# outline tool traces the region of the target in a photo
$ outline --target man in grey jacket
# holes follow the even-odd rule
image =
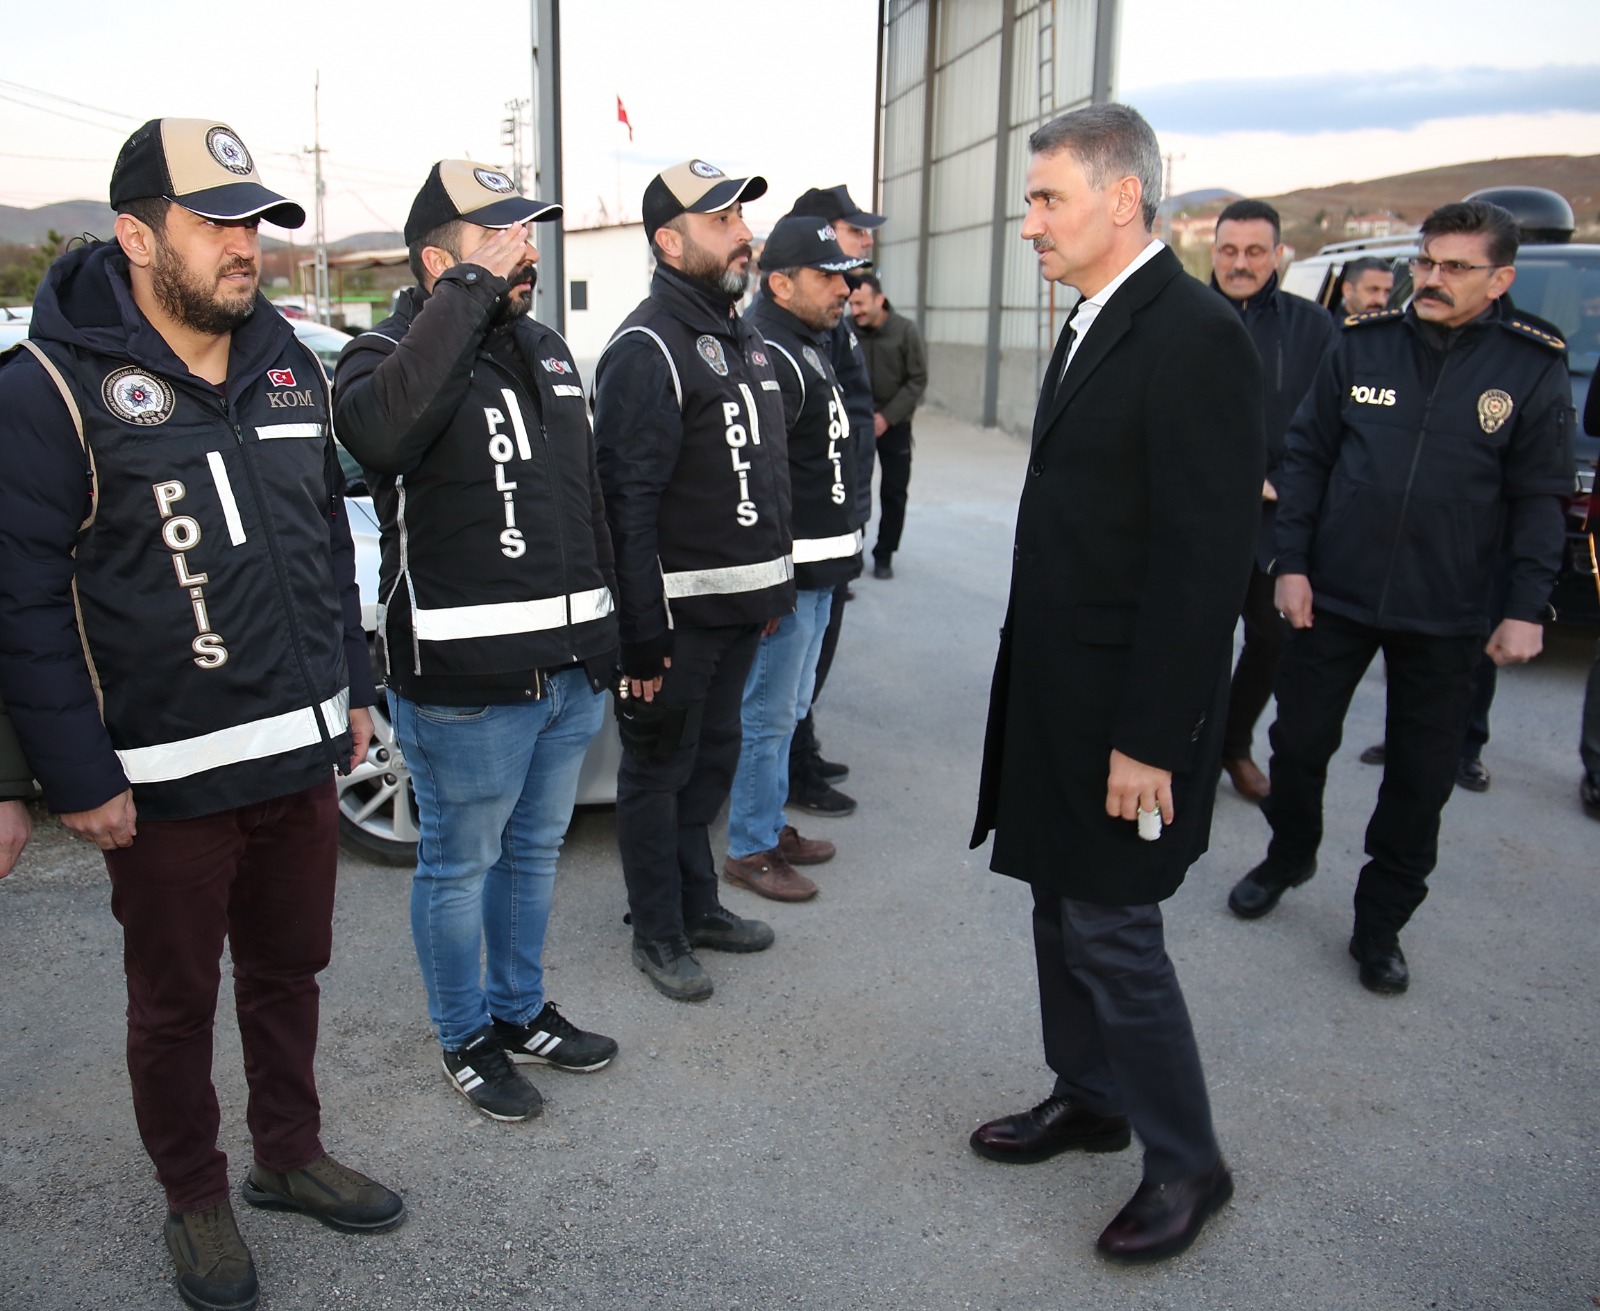
[[[885,580],[893,578],[892,559],[902,536],[912,459],[911,418],[927,387],[926,347],[915,323],[892,310],[876,275],[863,275],[851,296],[851,308],[872,381],[874,404],[873,429],[880,468],[879,498],[881,509],[878,533],[873,552],[875,578]]]

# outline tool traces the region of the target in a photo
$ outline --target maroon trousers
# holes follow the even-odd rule
[[[123,928],[128,1000],[127,1056],[137,1124],[172,1211],[185,1212],[214,1206],[229,1196],[226,1155],[217,1147],[220,1112],[212,1079],[213,1033],[224,941],[232,948],[235,1002],[249,1092],[247,1118],[257,1163],[277,1173],[298,1169],[321,1156],[320,1109],[313,1071],[320,993],[316,976],[330,961],[337,854],[338,808],[333,780],[305,791],[185,821],[140,821],[132,846],[106,853],[114,915]]]

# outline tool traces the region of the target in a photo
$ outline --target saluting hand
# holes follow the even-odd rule
[[[506,278],[529,261],[531,223],[517,223],[508,228],[493,231],[491,236],[461,262],[480,267],[500,278]]]

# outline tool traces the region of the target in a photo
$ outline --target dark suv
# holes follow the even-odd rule
[[[1516,279],[1509,295],[1518,310],[1553,325],[1566,341],[1574,405],[1580,417],[1600,358],[1600,245],[1571,243],[1575,225],[1572,207],[1555,192],[1533,187],[1502,187],[1477,191],[1466,199],[1492,201],[1518,216],[1523,240],[1516,261]],[[1566,557],[1552,600],[1559,621],[1600,625],[1600,590],[1592,539],[1583,526],[1600,454],[1600,438],[1585,434],[1576,424],[1574,493],[1567,503],[1568,538]],[[1353,259],[1375,257],[1393,260],[1395,283],[1390,305],[1406,305],[1413,289],[1407,260],[1418,251],[1416,232],[1385,237],[1334,243],[1310,257],[1296,261],[1282,278],[1283,289],[1337,310],[1343,269]]]

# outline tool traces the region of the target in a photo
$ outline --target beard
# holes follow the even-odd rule
[[[173,319],[190,330],[207,336],[219,336],[231,333],[249,319],[255,311],[259,272],[253,261],[236,257],[210,277],[190,271],[162,235],[157,231],[151,271],[151,286],[158,302]],[[248,293],[228,295],[218,292],[218,280],[235,272],[248,272],[251,277]]]
[[[527,281],[527,290],[508,294],[496,312],[495,323],[500,324],[513,322],[531,310],[534,289],[537,285],[537,266],[530,262],[512,272],[508,278],[508,285],[513,287],[522,282]]]
[[[813,331],[828,332],[837,326],[843,316],[844,306],[836,301],[804,302],[792,300],[788,307],[791,313]]]
[[[714,294],[722,296],[732,302],[743,296],[749,285],[748,265],[742,270],[737,271],[731,266],[736,259],[744,257],[747,261],[752,252],[749,244],[743,244],[730,253],[726,261],[722,261],[710,252],[696,243],[685,234],[682,274]]]

